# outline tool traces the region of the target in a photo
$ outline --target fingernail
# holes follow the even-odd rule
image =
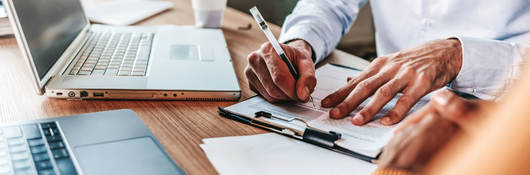
[[[443,106],[447,105],[450,99],[453,94],[449,91],[448,90],[444,90],[437,93],[432,96],[432,100],[436,101],[438,104]]]
[[[354,117],[353,119],[355,123],[359,123],[358,124],[363,122],[364,118],[362,114],[357,113]]]
[[[390,119],[390,117],[385,117],[381,119],[381,122],[385,124],[387,124],[391,122]]]
[[[331,110],[331,115],[332,117],[336,117],[340,116],[341,112],[340,109],[336,108],[335,108]]]
[[[308,87],[304,87],[304,88],[301,94],[301,100],[306,100],[308,97],[310,92]]]

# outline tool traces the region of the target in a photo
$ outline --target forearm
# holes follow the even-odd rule
[[[284,43],[296,39],[301,39],[307,42],[312,48],[315,63],[321,60],[328,55],[334,49],[341,38],[349,29],[349,28],[356,18],[359,8],[365,3],[365,0],[329,0],[325,1],[319,0],[300,0],[291,14],[286,19],[282,27],[282,32],[280,38],[280,42]]]

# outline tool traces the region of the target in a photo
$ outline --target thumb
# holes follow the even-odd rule
[[[315,66],[312,59],[312,52],[310,46],[306,42],[301,40],[291,42],[287,45],[280,45],[286,52],[286,53],[293,63],[298,72],[298,78],[296,82],[296,88],[297,96],[299,100],[305,102],[309,101],[309,96],[313,91],[316,85]]]
[[[473,117],[471,114],[477,111],[478,105],[472,101],[463,98],[448,90],[444,90],[439,92],[438,92],[432,96],[431,100],[433,105],[436,110],[442,117],[454,122],[458,124],[462,128],[468,128],[470,118]]]
[[[299,72],[299,78],[296,83],[296,89],[299,100],[302,101],[307,102],[309,99],[310,94],[313,92],[317,82],[315,74],[315,68],[311,58],[301,58],[296,60],[297,61],[296,65]]]

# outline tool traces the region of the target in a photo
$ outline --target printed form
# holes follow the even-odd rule
[[[336,120],[329,117],[329,112],[330,108],[324,108],[320,106],[321,100],[347,83],[347,77],[354,77],[360,74],[360,71],[345,67],[327,64],[316,70],[316,75],[318,82],[313,95],[316,110],[310,102],[294,104],[271,104],[259,96],[251,98],[242,102],[226,108],[226,110],[245,116],[254,116],[254,112],[261,111],[269,112],[274,115],[286,117],[297,117],[306,120],[310,126],[325,130],[329,130],[341,133],[343,136],[341,146],[345,147],[362,154],[372,157],[377,156],[383,147],[392,137],[392,130],[396,125],[388,126],[380,124],[380,118],[392,109],[400,95],[400,93],[386,105],[383,108],[376,116],[376,117],[366,124],[362,126],[357,126],[352,124],[352,116],[368,103],[370,98],[366,100],[354,111],[348,116],[343,119]],[[412,112],[427,103],[430,95],[423,98],[413,107]]]

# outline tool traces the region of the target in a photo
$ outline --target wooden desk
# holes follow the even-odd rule
[[[120,109],[133,109],[158,138],[175,161],[181,167],[189,174],[218,174],[199,146],[203,138],[245,135],[264,133],[264,131],[217,116],[217,106],[226,107],[237,102],[167,101],[111,101],[89,100],[85,101],[75,100],[58,100],[36,95],[32,85],[30,74],[25,64],[14,38],[0,39],[0,122],[19,121],[46,118],[92,112]],[[256,94],[249,90],[243,71],[247,63],[246,58],[247,54],[258,48],[266,39],[262,32],[254,26],[254,20],[247,14],[228,8],[225,13],[222,29],[226,39],[242,91],[242,100]],[[191,8],[191,0],[173,0],[175,8],[142,22],[137,25],[158,25],[163,24],[190,25],[194,24],[193,12]],[[361,68],[367,66],[368,62],[340,51],[335,51],[327,61],[346,64]],[[237,30],[241,26],[247,26],[250,22],[254,27],[250,30]],[[272,26],[273,31],[277,36],[279,32],[279,26]],[[84,2],[89,5],[101,0]]]

